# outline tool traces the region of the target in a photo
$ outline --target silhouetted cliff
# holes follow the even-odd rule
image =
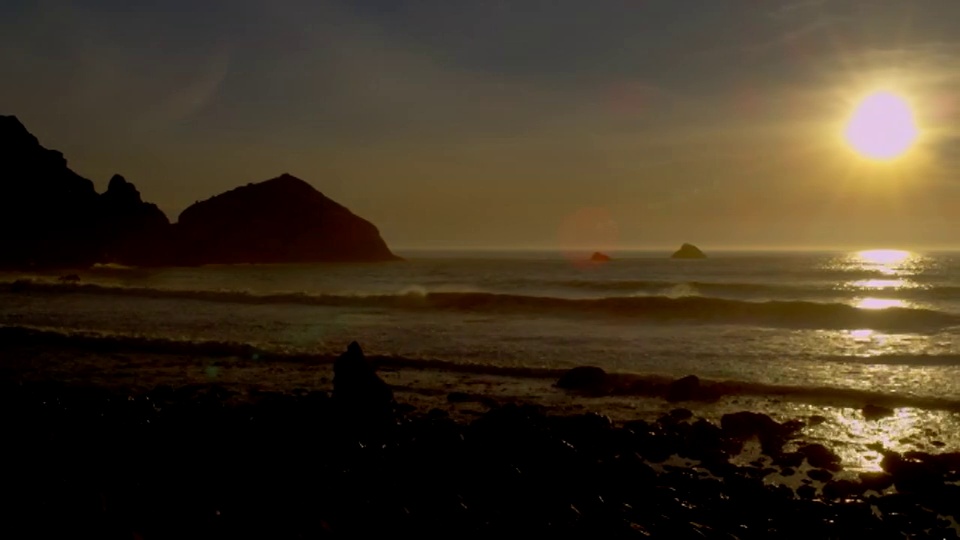
[[[140,194],[134,185],[119,175],[114,175],[110,180],[107,191],[99,197],[98,217],[100,226],[99,233],[102,242],[101,259],[106,262],[114,262],[137,266],[170,264],[172,255],[171,234],[170,223],[166,215],[154,204],[143,202]]]
[[[97,218],[98,196],[92,182],[70,171],[62,153],[44,148],[14,116],[0,116],[0,266],[68,266],[89,264],[98,261],[100,248]]]
[[[83,267],[100,261],[141,266],[196,264],[314,262],[326,261],[358,262],[395,260],[375,226],[326,197],[305,182],[288,175],[265,182],[238,188],[195,204],[181,214],[180,223],[174,226],[156,205],[144,202],[135,186],[116,174],[103,194],[96,193],[93,183],[70,170],[61,152],[45,149],[15,116],[0,116],[0,267]]]
[[[380,236],[376,227],[325,196],[303,180],[285,174],[267,181],[243,186],[194,204],[181,213],[176,227],[176,241],[180,250],[180,261],[185,264],[212,264],[348,261],[367,262],[397,260]]]

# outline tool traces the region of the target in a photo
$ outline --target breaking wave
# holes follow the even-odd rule
[[[847,304],[803,301],[749,301],[697,296],[642,296],[581,299],[474,292],[433,292],[413,291],[400,294],[360,295],[289,293],[259,294],[243,291],[176,290],[141,287],[121,287],[87,284],[54,283],[21,280],[0,285],[0,291],[21,294],[78,294],[161,299],[174,299],[255,305],[286,304],[339,307],[496,313],[501,315],[560,316],[593,316],[626,319],[637,322],[662,323],[740,324],[775,327],[827,329],[853,329],[868,328],[881,330],[932,331],[960,324],[960,315],[928,309],[897,307],[882,309],[862,309]]]

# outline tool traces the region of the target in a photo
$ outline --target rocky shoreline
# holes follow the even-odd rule
[[[960,453],[883,452],[882,472],[843,475],[839,457],[824,445],[802,441],[803,430],[813,419],[779,422],[757,412],[733,413],[712,424],[679,407],[655,421],[614,423],[600,414],[552,415],[533,405],[483,403],[488,410],[471,421],[455,420],[438,408],[423,414],[396,402],[357,348],[337,359],[334,391],[253,392],[241,397],[217,385],[161,386],[137,394],[84,385],[22,380],[8,371],[0,380],[0,415],[10,460],[4,537],[193,538],[286,538],[347,537],[405,533],[481,537],[510,533],[584,537],[741,538],[954,537],[960,488]],[[448,400],[465,399],[454,391]]]

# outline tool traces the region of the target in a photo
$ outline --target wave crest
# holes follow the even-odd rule
[[[92,284],[53,283],[20,280],[0,285],[0,291],[22,294],[81,294],[144,298],[177,299],[254,305],[287,304],[339,307],[480,312],[508,315],[575,316],[591,316],[627,319],[637,322],[658,323],[737,324],[775,327],[827,329],[853,329],[868,328],[880,330],[931,331],[960,324],[960,315],[933,310],[897,307],[875,310],[858,308],[847,304],[800,301],[770,301],[756,302],[701,296],[642,296],[583,299],[476,292],[430,292],[413,289],[401,294],[361,295],[313,294],[299,292],[260,294],[244,291],[178,290],[138,287],[121,287]]]

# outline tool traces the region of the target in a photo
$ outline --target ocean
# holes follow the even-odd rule
[[[0,325],[97,336],[240,344],[279,354],[315,355],[339,353],[354,339],[368,352],[427,365],[431,362],[469,366],[481,373],[486,367],[557,371],[580,365],[595,365],[611,372],[677,377],[695,374],[705,379],[734,382],[762,395],[764,386],[796,388],[798,397],[783,414],[814,410],[801,403],[854,395],[866,400],[891,400],[900,405],[901,422],[960,428],[960,254],[874,250],[858,252],[714,252],[705,260],[673,260],[665,252],[611,252],[611,262],[589,263],[585,256],[533,251],[491,252],[403,251],[404,262],[368,265],[253,265],[152,269],[100,266],[78,273],[80,282],[60,282],[58,274],[0,273]]]

